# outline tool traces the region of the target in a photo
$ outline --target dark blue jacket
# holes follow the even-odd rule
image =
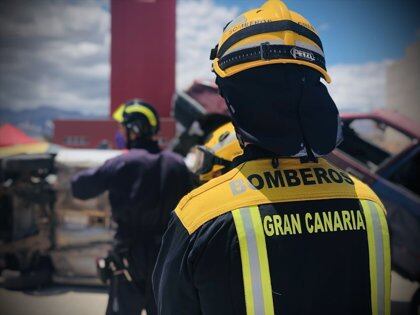
[[[117,240],[135,240],[143,235],[162,234],[169,220],[170,213],[175,207],[182,196],[189,192],[192,186],[190,173],[184,163],[182,157],[172,152],[166,151],[151,153],[142,149],[133,149],[124,154],[108,160],[100,167],[83,171],[75,175],[72,180],[72,190],[75,197],[81,199],[87,199],[95,197],[108,190],[111,205],[113,218],[118,224],[116,236]]]

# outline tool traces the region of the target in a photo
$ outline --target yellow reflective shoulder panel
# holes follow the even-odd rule
[[[250,161],[245,163],[225,174],[206,183],[183,198],[175,210],[178,217],[190,234],[206,222],[220,215],[238,208],[272,203],[309,200],[316,200],[340,198],[347,198],[371,200],[380,205],[380,201],[368,186],[339,169],[331,165],[323,159],[319,159],[319,163],[300,163],[299,159],[280,159],[280,166],[277,170],[272,167],[270,159]]]
[[[371,295],[372,315],[390,315],[390,281],[391,275],[390,252],[390,245],[388,228],[383,207],[372,201],[366,200],[362,200],[361,202],[366,221],[366,226],[369,254],[369,263],[370,277]]]
[[[223,175],[213,179],[206,183],[193,190],[182,198],[176,208],[175,211],[178,215],[182,212],[187,211],[187,209],[192,209],[191,204],[196,202],[196,200],[201,199],[204,194],[208,194],[212,191],[217,187],[225,184],[234,178],[236,174],[240,171],[241,167],[240,165],[239,168],[236,168],[227,173]]]

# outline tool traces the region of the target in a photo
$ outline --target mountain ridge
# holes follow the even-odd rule
[[[45,105],[31,109],[23,109],[19,110],[6,108],[0,108],[0,125],[7,123],[9,123],[19,128],[29,135],[35,137],[43,137],[49,139],[52,135],[54,126],[53,125],[53,120],[60,119],[106,119],[106,115],[92,114],[88,114],[75,110],[60,109],[52,106]]]

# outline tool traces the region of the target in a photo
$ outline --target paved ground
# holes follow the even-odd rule
[[[107,296],[105,288],[100,288],[69,286],[54,286],[38,291],[26,292],[10,291],[0,287],[0,315],[100,315],[104,315],[107,301]],[[406,303],[415,291],[418,285],[405,280],[393,272],[392,295],[392,301],[399,301],[399,303],[393,303],[392,312],[393,315],[407,315],[407,305]]]
[[[38,291],[30,292],[25,292],[11,291],[1,288],[0,291],[0,315],[23,315],[27,314],[34,315],[104,315],[107,301],[107,295],[105,289],[99,288],[73,287],[54,286],[49,288]]]

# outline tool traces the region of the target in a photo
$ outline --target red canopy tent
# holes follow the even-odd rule
[[[10,124],[5,124],[0,127],[0,147],[12,146],[14,145],[23,144],[38,143],[39,141],[25,134],[24,132]]]

